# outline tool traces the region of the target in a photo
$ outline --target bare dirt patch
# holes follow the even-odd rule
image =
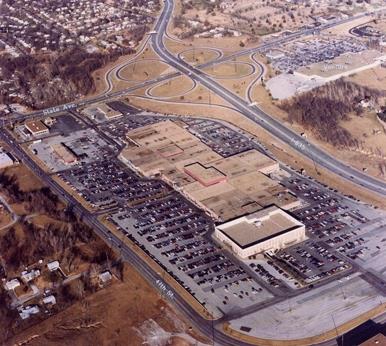
[[[18,164],[20,165],[13,166],[5,169],[5,173],[10,176],[15,176],[18,184],[21,190],[26,192],[29,191],[42,187],[43,185],[39,179],[31,173],[27,167],[23,164]]]

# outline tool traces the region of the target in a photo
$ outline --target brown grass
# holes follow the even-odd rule
[[[65,310],[24,331],[9,341],[8,345],[25,342],[32,346],[48,345],[46,346],[63,345],[141,345],[143,341],[134,328],[138,327],[146,320],[153,319],[164,329],[171,332],[181,332],[180,327],[174,322],[183,320],[181,316],[169,317],[174,315],[170,307],[140,275],[133,267],[126,265],[124,273],[124,282],[117,281],[109,287],[103,289],[81,301],[76,303]],[[205,342],[206,340],[194,333],[193,337]],[[189,323],[185,322],[181,327],[186,330]]]

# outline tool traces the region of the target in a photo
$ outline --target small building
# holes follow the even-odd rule
[[[237,218],[220,225],[215,228],[215,237],[222,242],[230,247],[235,254],[243,259],[252,258],[259,253],[278,250],[306,240],[305,230],[305,226],[285,211],[273,205],[248,215]]]
[[[59,269],[60,267],[59,261],[53,261],[48,263],[47,262],[47,267],[51,272]]]
[[[51,305],[51,306],[56,304],[56,299],[54,295],[50,295],[48,296],[43,298],[43,303],[46,305]]]
[[[102,104],[97,107],[97,108],[105,117],[108,120],[110,120],[118,118],[122,116],[123,114],[120,112],[116,110],[111,108],[105,104]]]
[[[56,123],[56,119],[52,117],[48,117],[44,119],[44,124],[49,127],[51,127]]]
[[[26,283],[27,283],[40,276],[40,270],[33,270],[29,271],[23,271],[21,274],[21,279]]]
[[[78,162],[78,159],[68,147],[62,143],[56,143],[51,145],[51,147],[56,156],[66,165],[72,165]]]
[[[35,305],[31,306],[28,306],[19,308],[18,311],[20,316],[23,320],[27,319],[31,316],[39,313],[40,311],[39,307]]]
[[[8,281],[4,284],[4,288],[9,291],[14,289],[20,286],[20,283],[18,279],[16,278],[14,279],[13,279],[9,281]]]
[[[270,51],[266,53],[266,57],[270,60],[274,60],[283,58],[285,57],[285,53],[283,51],[275,49],[276,50],[270,50]]]
[[[99,104],[95,107],[89,107],[84,110],[84,113],[88,116],[93,120],[97,120],[102,121],[103,119],[110,120],[118,118],[122,116],[123,115],[120,111],[113,109],[107,105],[105,104]]]
[[[90,118],[90,119],[95,120],[95,119],[99,120],[104,117],[104,115],[98,108],[94,107],[89,107],[84,110],[84,114]]]
[[[48,128],[42,121],[38,120],[39,121],[30,121],[25,123],[25,127],[33,136],[37,136],[44,135],[49,133],[49,129]]]

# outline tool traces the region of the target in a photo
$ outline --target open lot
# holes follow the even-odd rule
[[[195,82],[186,76],[179,76],[166,82],[162,82],[162,83],[148,89],[147,94],[150,96],[157,98],[171,98],[176,97],[183,96],[191,91],[195,88]]]
[[[239,62],[235,61],[236,62],[230,62],[224,63],[208,68],[204,69],[210,76],[221,79],[234,79],[246,77],[252,74],[254,71],[251,65],[243,62]]]
[[[138,345],[151,339],[149,332],[159,332],[156,327],[143,333],[141,327],[147,324],[149,320],[153,320],[165,333],[165,340],[181,334],[181,340],[185,340],[185,334],[191,334],[194,339],[205,343],[209,342],[202,337],[189,330],[189,322],[184,320],[181,316],[175,314],[167,304],[166,300],[157,293],[140,275],[133,267],[125,265],[124,280],[116,283],[88,297],[81,302],[76,303],[65,310],[32,327],[21,333],[9,342],[13,344],[25,342],[33,346],[47,345],[52,346],[58,346],[70,342],[74,345],[97,344],[102,345],[113,344],[125,344],[129,339],[131,345]]]
[[[262,339],[289,340],[308,338],[319,335],[331,330],[365,313],[371,309],[386,303],[386,299],[379,292],[358,276],[350,277],[343,283],[337,281],[272,306],[230,322],[232,328],[243,331],[244,334],[252,335]]]
[[[161,61],[156,59],[147,58],[145,59],[139,59],[135,60],[120,70],[118,76],[127,81],[133,81],[138,82],[156,78],[161,75],[165,71],[169,69],[168,65]]]

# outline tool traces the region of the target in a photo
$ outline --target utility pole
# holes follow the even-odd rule
[[[338,330],[333,316],[331,313],[331,316],[334,326],[336,333],[337,339],[339,336]]]
[[[340,280],[338,280],[339,286],[340,289],[344,300],[346,300],[346,296],[343,289],[342,285],[342,281]]]

